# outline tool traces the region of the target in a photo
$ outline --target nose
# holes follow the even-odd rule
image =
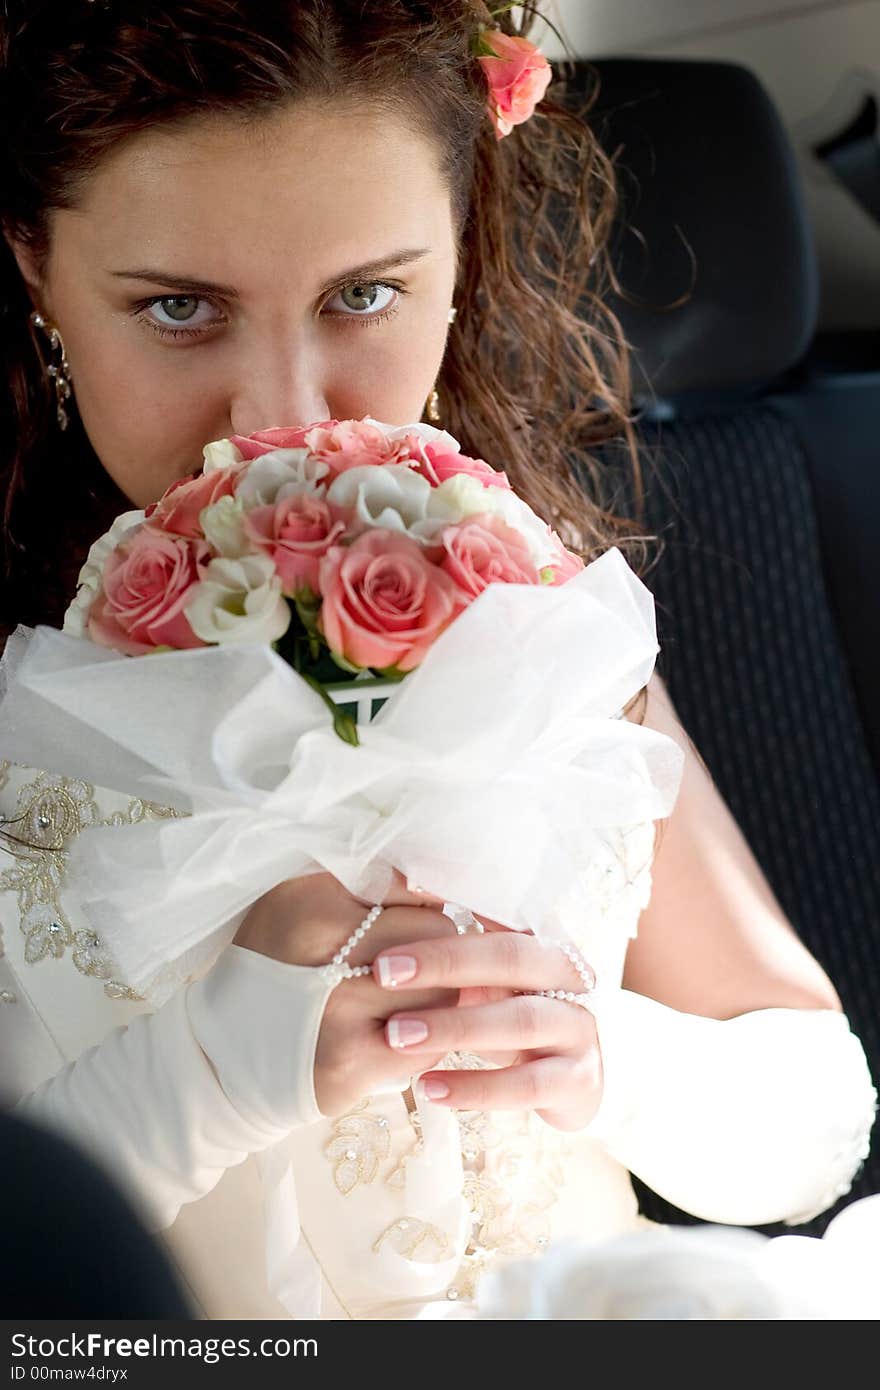
[[[230,400],[230,421],[233,434],[247,435],[267,428],[301,426],[330,418],[322,369],[318,354],[313,349],[309,351],[302,345],[287,343],[282,347],[266,348],[236,362],[236,382]]]

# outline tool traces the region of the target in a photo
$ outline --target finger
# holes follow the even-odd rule
[[[389,889],[383,897],[384,906],[433,906],[442,907],[444,899],[429,892],[417,884],[411,883],[399,870],[392,870],[392,880]]]
[[[376,985],[370,976],[341,981],[336,987],[339,1000],[355,1015],[370,1019],[383,1028],[389,1016],[403,1008],[411,1014],[419,1015],[439,1009],[455,1010],[459,1002],[459,991],[452,989],[405,989],[392,994]]]
[[[527,1109],[535,1111],[556,1128],[570,1130],[583,1128],[596,1114],[602,1093],[601,1064],[596,1047],[579,1058],[556,1056],[527,1061],[511,1067],[495,1070],[427,1071],[417,1083],[427,1100],[441,1107],[482,1111]]]
[[[354,1097],[379,1092],[407,1092],[416,1082],[419,1068],[414,1068],[409,1058],[392,1054],[385,1044],[382,1032],[380,1028],[371,1036],[358,1042],[358,1069],[356,1079],[347,1078],[345,1090],[341,1093],[338,1088],[330,1092],[322,1085],[318,1099],[319,1110],[327,1117],[350,1112]],[[443,1063],[445,1055],[436,1055],[424,1060],[424,1065],[435,1067]],[[320,1072],[316,1078],[316,1084],[320,1084]]]
[[[373,975],[379,985],[391,990],[409,984],[465,988],[488,985],[528,990],[561,989],[582,992],[585,986],[573,964],[558,946],[547,944],[525,933],[513,932],[488,933],[482,936],[451,936],[442,932],[432,934],[431,938],[400,943],[392,948],[384,946],[373,959]]]
[[[385,1023],[385,1036],[389,1047],[414,1054],[436,1050],[482,1052],[487,1049],[524,1054],[536,1049],[552,1049],[559,1054],[579,1056],[595,1041],[595,1025],[592,1015],[585,1009],[572,1003],[522,994],[499,1003],[465,1008],[439,1008],[415,1011],[408,1007],[402,1012],[395,1012]]]
[[[423,940],[457,937],[455,927],[447,915],[432,907],[391,906],[384,909],[346,955],[346,963],[350,965],[372,964],[378,954],[389,951],[393,952],[413,940]]]

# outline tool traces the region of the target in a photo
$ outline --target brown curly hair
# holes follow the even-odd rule
[[[250,120],[305,96],[353,95],[404,114],[439,146],[459,236],[459,267],[454,299],[457,311],[437,385],[442,422],[469,452],[507,470],[515,489],[588,559],[619,543],[636,569],[644,569],[644,541],[629,518],[616,515],[606,499],[608,473],[595,457],[598,448],[626,459],[636,499],[642,490],[630,413],[628,357],[620,325],[605,303],[614,281],[606,249],[616,207],[613,167],[557,79],[533,118],[499,141],[486,114],[486,80],[470,49],[487,8],[468,0],[341,0],[187,0],[177,4],[126,0],[7,0],[2,27],[2,226],[0,290],[6,389],[0,389],[1,472],[4,503],[0,556],[0,638],[19,622],[60,624],[87,547],[129,503],[102,468],[71,401],[69,429],[59,433],[40,342],[29,319],[32,303],[6,237],[26,243],[41,274],[49,258],[51,212],[73,208],[101,161],[126,138],[155,125],[181,126],[203,114]],[[528,4],[517,22],[507,8],[491,21],[509,33],[527,35],[538,13]]]

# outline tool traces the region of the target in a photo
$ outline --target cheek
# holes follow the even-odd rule
[[[174,480],[201,467],[203,446],[217,436],[218,402],[210,394],[209,378],[193,364],[183,370],[184,359],[191,359],[196,353],[156,353],[148,342],[141,347],[137,344],[143,330],[135,329],[134,342],[130,331],[87,334],[68,350],[78,408],[86,433],[104,468],[135,506],[142,507],[158,499]]]
[[[337,418],[356,418],[368,414],[388,424],[409,424],[419,420],[441,367],[448,325],[444,308],[441,322],[414,328],[403,312],[393,326],[353,327],[344,334],[346,342],[327,358],[333,365],[328,377],[327,397],[330,414]]]

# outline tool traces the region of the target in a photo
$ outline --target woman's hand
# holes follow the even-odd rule
[[[343,981],[332,990],[324,1011],[316,1049],[314,1080],[317,1105],[325,1116],[339,1115],[375,1090],[395,1087],[402,1091],[408,1089],[414,1071],[443,1059],[444,1049],[422,1052],[416,1064],[386,1045],[384,1031],[386,1018],[403,1003],[415,1012],[441,1006],[454,1009],[459,997],[457,988],[419,986],[391,996],[368,976]],[[360,924],[370,909],[327,873],[318,873],[287,881],[263,896],[250,910],[237,931],[234,943],[290,965],[313,967],[327,965]],[[408,892],[401,876],[397,875],[382,914],[346,960],[352,965],[367,964],[383,949],[394,951],[412,941],[455,935],[455,925],[441,912],[442,903],[432,897]]]
[[[581,991],[584,985],[567,956],[558,948],[485,920],[486,934],[459,936],[437,898],[410,893],[398,875],[379,918],[346,959],[353,966],[373,962],[372,974],[343,981],[330,993],[315,1050],[315,1091],[319,1108],[327,1117],[341,1113],[377,1089],[408,1088],[413,1075],[436,1065],[450,1051],[471,1051],[496,1064],[500,1070],[438,1072],[423,1079],[448,1087],[447,1096],[425,1094],[437,1103],[461,1109],[535,1109],[546,1122],[559,1129],[579,1129],[593,1117],[601,1096],[601,1064],[592,1015],[574,1003],[516,994],[521,990],[561,989]],[[236,933],[235,943],[289,964],[314,967],[327,964],[362,921],[368,909],[329,874],[313,874],[279,885],[255,904]],[[412,1024],[422,1025],[416,1042]]]
[[[383,950],[373,962],[373,979],[386,995],[413,989],[459,991],[459,1003],[416,1008],[405,996],[383,1025],[386,1047],[410,1058],[412,1071],[428,1068],[449,1051],[469,1051],[500,1063],[502,1069],[431,1072],[421,1078],[428,1100],[462,1110],[533,1109],[550,1125],[561,1130],[579,1130],[595,1116],[602,1094],[602,1066],[594,1019],[587,1009],[572,1002],[516,992],[548,989],[582,992],[585,984],[564,952],[527,934],[499,928],[480,936],[439,936]]]

